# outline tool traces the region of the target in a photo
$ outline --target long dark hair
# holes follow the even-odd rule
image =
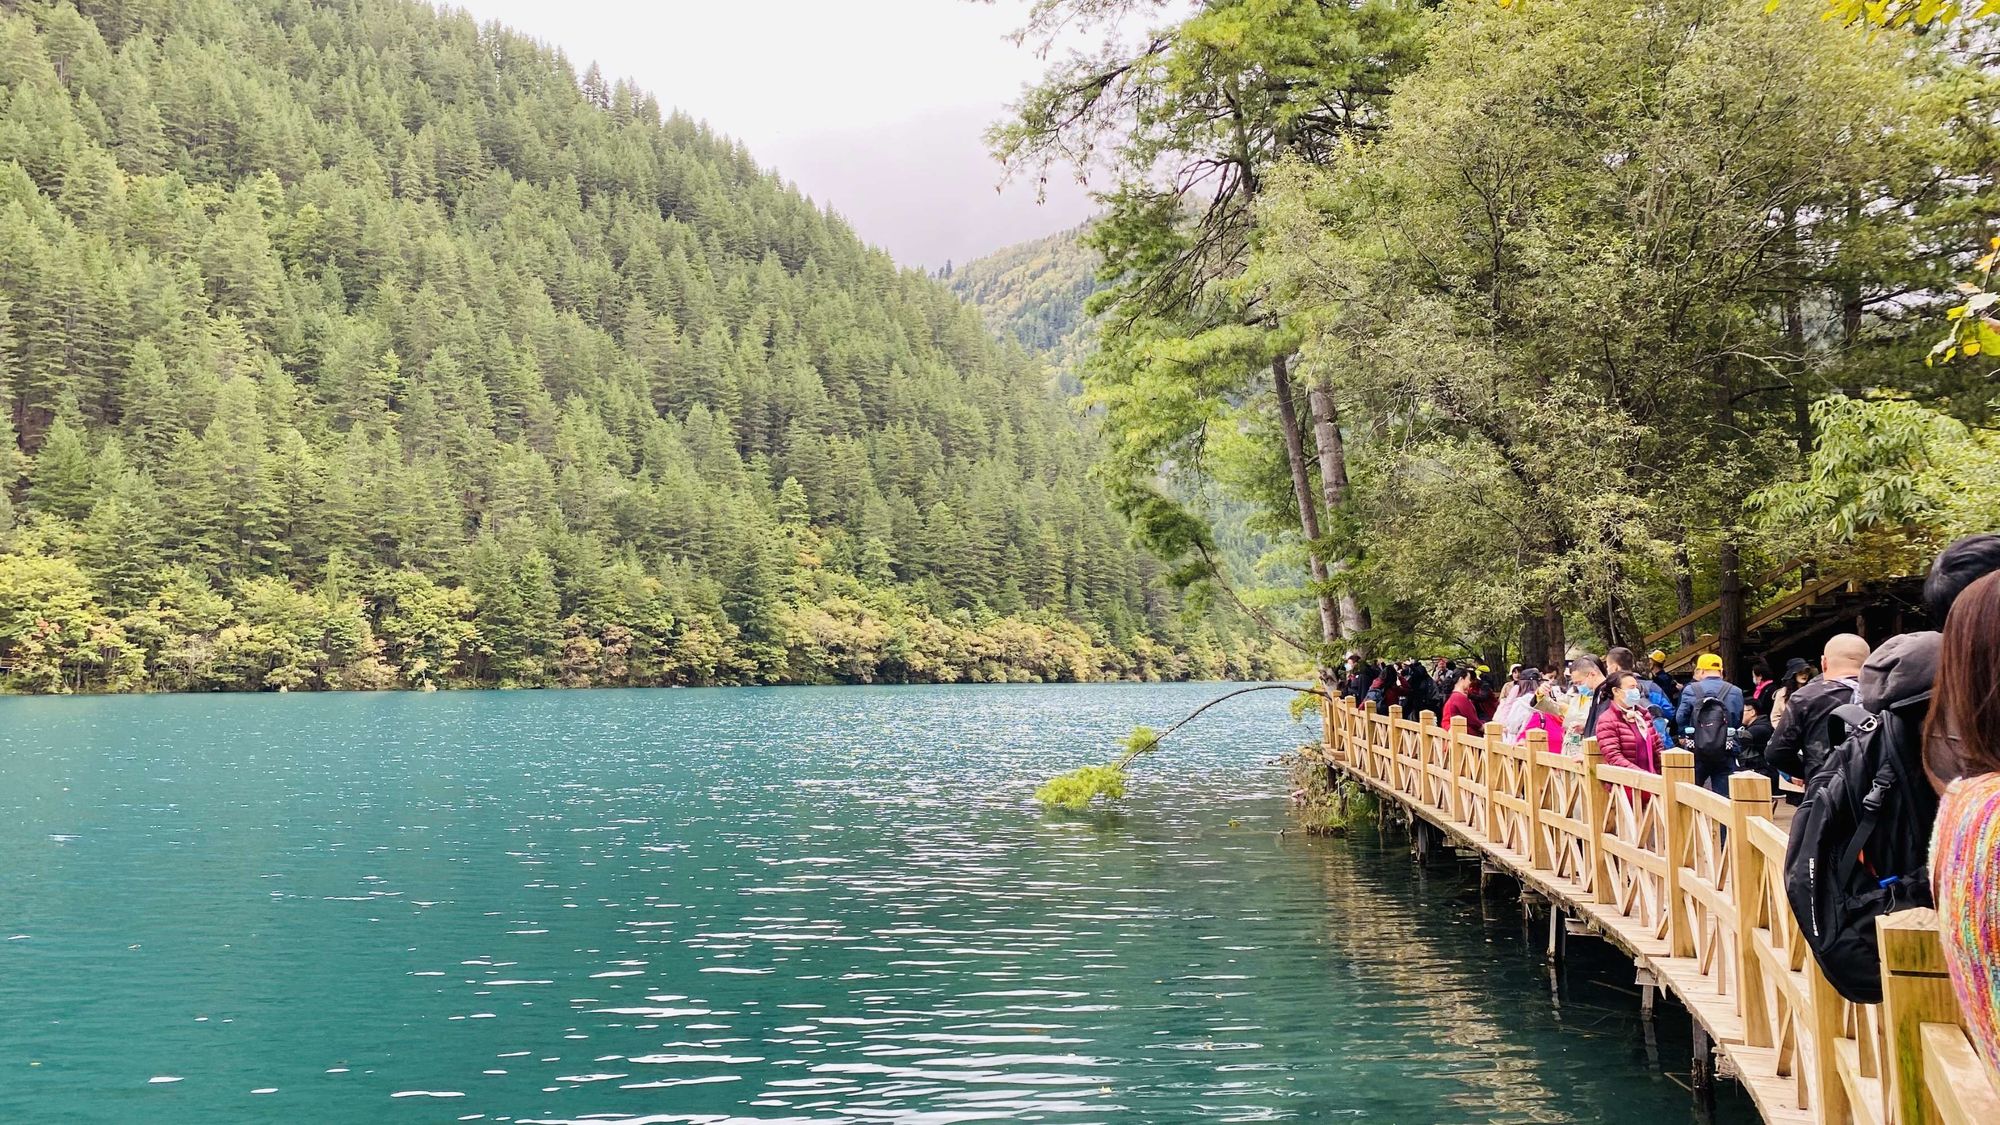
[[[1924,728],[1924,757],[1931,772],[1941,779],[2000,772],[2000,571],[1984,576],[1965,588],[1952,605],[1945,623],[1931,705]]]

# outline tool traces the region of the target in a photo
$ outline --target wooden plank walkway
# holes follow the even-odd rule
[[[1381,716],[1336,699],[1323,712],[1325,755],[1331,768],[1498,867],[1620,949],[1685,1006],[1769,1122],[1896,1125],[1933,1122],[2000,1124],[2000,1080],[1969,1047],[1951,994],[1931,912],[1911,911],[1882,920],[1885,1004],[1852,1005],[1835,994],[1808,953],[1783,892],[1784,828],[1774,820],[1769,779],[1749,773],[1732,776],[1727,798],[1693,784],[1693,755],[1669,750],[1661,775],[1604,765],[1593,741],[1579,758],[1549,752],[1539,731],[1518,746],[1437,726],[1431,714],[1408,720],[1395,708]]]

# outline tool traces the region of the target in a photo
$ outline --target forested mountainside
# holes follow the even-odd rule
[[[727,140],[511,31],[401,0],[91,0],[8,5],[0,24],[0,526],[0,668],[16,690],[212,689],[1036,679],[1258,673],[1264,642],[1183,612],[1085,475],[1091,441],[1019,350],[998,343],[943,286],[871,249]]]
[[[1101,256],[1086,243],[1088,225],[1004,248],[944,272],[952,290],[979,309],[992,331],[1017,341],[1047,361],[1054,370],[1056,386],[1066,395],[1082,396],[1085,364],[1097,344],[1098,323],[1086,310],[1090,297],[1104,287],[1097,277]],[[1261,614],[1290,626],[1297,612],[1276,605],[1294,594],[1306,582],[1302,553],[1277,546],[1258,510],[1191,473],[1166,473],[1155,484],[1202,517],[1217,548],[1216,559],[1236,595],[1259,605]],[[1280,650],[1282,659],[1297,660],[1296,651]]]
[[[990,329],[1049,359],[1065,374],[1074,374],[1093,335],[1084,304],[1099,287],[1095,274],[1100,260],[1096,252],[1083,245],[1080,227],[1004,248],[948,271],[945,276],[953,291],[980,309]]]

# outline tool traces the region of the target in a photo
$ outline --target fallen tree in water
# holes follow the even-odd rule
[[[1115,762],[1080,767],[1049,779],[1035,790],[1035,798],[1047,809],[1084,810],[1098,797],[1113,801],[1123,796],[1129,767],[1134,761],[1157,750],[1163,741],[1218,704],[1239,696],[1260,691],[1287,691],[1295,693],[1294,717],[1312,706],[1311,700],[1326,698],[1324,689],[1283,684],[1260,684],[1233,690],[1208,701],[1161,732],[1146,726],[1135,727],[1124,743],[1125,752]]]

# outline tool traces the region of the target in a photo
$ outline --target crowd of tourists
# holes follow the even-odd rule
[[[1429,712],[1446,728],[1460,722],[1476,737],[1494,729],[1506,743],[1541,742],[1550,753],[1579,755],[1592,738],[1607,765],[1659,773],[1668,748],[1692,750],[1696,783],[1726,795],[1732,772],[1763,773],[1795,809],[1786,868],[1787,894],[1828,980],[1851,1000],[1879,1000],[1873,918],[1909,906],[1936,906],[1949,969],[1973,1040],[1988,1063],[2000,1069],[2000,535],[1980,535],[1954,542],[1934,560],[1924,586],[1925,611],[1942,630],[1901,633],[1876,643],[1850,632],[1826,640],[1816,664],[1795,656],[1778,669],[1760,659],[1745,686],[1728,680],[1720,656],[1702,655],[1685,683],[1667,670],[1665,652],[1573,652],[1562,667],[1515,666],[1500,674],[1486,664],[1450,660],[1374,662],[1349,652],[1335,686],[1352,701],[1378,711]]]

